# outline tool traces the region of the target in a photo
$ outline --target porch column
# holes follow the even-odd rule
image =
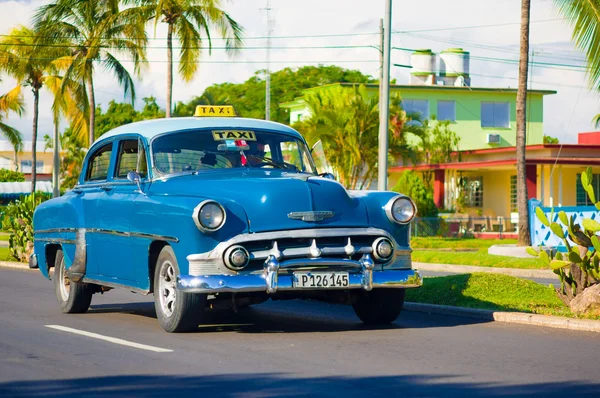
[[[526,165],[526,180],[528,195],[527,199],[535,198],[537,195],[537,165]]]
[[[445,191],[444,187],[445,181],[445,170],[435,170],[434,175],[434,193],[433,193],[435,205],[439,208],[444,208],[444,197]]]
[[[539,199],[541,203],[542,206],[544,206],[545,202],[545,181],[544,168],[544,164],[540,165],[541,192],[541,196]]]
[[[550,167],[549,182],[549,206],[552,207],[554,206],[554,179],[552,167]]]
[[[563,187],[563,180],[562,165],[559,165],[558,168],[558,206],[562,208],[563,198],[563,191],[562,193]]]

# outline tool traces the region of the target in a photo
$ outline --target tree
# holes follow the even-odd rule
[[[434,119],[430,121],[424,121],[423,133],[420,135],[421,141],[418,147],[419,152],[418,154],[419,162],[430,165],[447,163],[460,160],[459,146],[460,138],[455,132],[451,130],[449,121],[438,121]],[[431,182],[432,180],[432,171],[423,171],[423,177],[424,183],[428,188],[432,188]]]
[[[598,128],[600,127],[600,114],[599,114],[595,116],[593,120],[593,123],[597,129]]]
[[[557,144],[559,143],[559,139],[554,137],[544,135],[543,139],[543,143],[546,144]]]
[[[31,188],[31,193],[35,192],[37,176],[36,169],[37,153],[36,148],[38,129],[39,101],[40,91],[45,84],[47,78],[57,69],[52,61],[65,53],[65,47],[40,46],[38,42],[39,38],[34,30],[21,26],[11,30],[10,34],[0,39],[0,70],[4,71],[17,80],[16,93],[20,92],[21,87],[30,87],[33,97],[32,155]]]
[[[95,113],[96,109],[93,80],[96,65],[101,65],[106,70],[113,73],[124,90],[124,96],[130,95],[132,104],[135,99],[135,89],[133,80],[129,72],[122,64],[116,55],[123,54],[131,55],[135,73],[139,75],[142,67],[146,63],[145,48],[147,41],[145,30],[145,20],[141,14],[130,8],[120,11],[117,0],[98,1],[94,0],[57,0],[56,2],[40,7],[34,17],[35,28],[44,39],[43,44],[62,38],[68,38],[73,42],[72,53],[62,60],[65,68],[62,90],[67,90],[72,82],[82,82],[85,87],[85,92],[74,90],[73,94],[77,94],[77,102],[85,104],[85,108],[89,112],[88,145],[93,142],[95,135]]]
[[[3,122],[10,112],[15,112],[19,117],[23,111],[23,101],[20,89],[14,89],[9,92],[0,96],[0,134],[4,136],[11,144],[14,150],[14,155],[15,171],[19,170],[18,169],[17,155],[19,151],[21,151],[23,146],[22,135],[19,131]]]
[[[187,103],[177,102],[173,114],[177,116],[192,116],[197,105],[225,104],[234,106],[237,114],[244,117],[264,119],[265,115],[265,82],[263,78],[264,71],[257,71],[251,78],[240,84],[227,83],[210,85],[201,96],[196,97]],[[271,74],[271,100],[273,104],[277,104],[291,101],[303,95],[304,90],[318,86],[336,83],[371,83],[375,82],[371,77],[363,74],[359,71],[345,69],[338,66],[321,66],[304,66],[296,69],[285,68]],[[289,109],[277,107],[271,110],[271,120],[289,125]]]
[[[600,90],[600,57],[597,55],[600,54],[600,0],[553,0],[568,22],[573,26],[573,40],[578,48],[586,53],[590,81],[590,85],[596,89]]]
[[[6,169],[0,169],[0,182],[24,182],[25,180],[24,174],[20,172]]]
[[[518,87],[516,106],[516,121],[517,125],[516,144],[517,178],[517,208],[519,216],[518,225],[518,245],[523,246],[529,246],[531,243],[529,223],[528,196],[526,178],[526,112],[527,90],[527,80],[529,57],[529,36],[530,14],[530,0],[522,0],[521,15],[520,52]]]
[[[321,139],[327,160],[339,176],[340,182],[350,189],[365,188],[369,185],[377,172],[379,111],[377,98],[369,95],[364,85],[356,85],[352,87],[344,87],[337,85],[320,90],[306,93],[305,100],[311,115],[309,119],[293,124],[305,137],[311,145]],[[408,156],[411,149],[406,142],[406,133],[417,131],[417,127],[409,128],[406,122],[405,114],[401,110],[400,115],[402,122],[396,123],[389,133],[390,137],[389,156],[398,157]]]
[[[138,121],[165,117],[165,111],[159,108],[156,102],[156,98],[151,96],[143,98],[145,105],[141,112],[137,111],[130,103],[118,103],[114,101],[110,101],[107,111],[104,113],[100,107],[97,107],[96,130],[96,138],[98,138],[103,134],[108,131],[119,126]]]
[[[184,81],[189,82],[194,78],[198,68],[198,61],[200,57],[204,42],[208,43],[209,55],[212,48],[211,29],[216,29],[225,42],[225,50],[230,53],[238,49],[242,44],[242,29],[240,25],[221,9],[221,0],[125,0],[124,4],[135,4],[139,6],[135,8],[144,18],[154,19],[154,29],[160,21],[167,24],[167,94],[166,117],[171,117],[172,107],[173,65],[173,35],[177,37],[181,45],[179,61],[179,75]]]
[[[410,197],[415,203],[418,209],[419,217],[436,217],[438,214],[438,210],[434,202],[432,189],[426,186],[423,180],[416,172],[410,170],[404,172],[399,179],[396,184],[392,189],[392,191],[401,193]]]

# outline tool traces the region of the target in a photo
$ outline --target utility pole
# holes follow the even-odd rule
[[[265,96],[266,94],[265,107],[265,120],[270,120],[271,97],[270,92],[270,59],[271,41],[272,25],[272,21],[270,17],[270,0],[267,0],[266,10],[267,14],[267,41],[266,50],[267,54],[266,56],[267,60],[266,71],[266,89]]]
[[[383,77],[383,65],[384,59],[383,61],[384,43],[384,36],[383,19],[380,19],[380,26],[379,30],[380,34],[380,41],[379,52],[380,50],[379,58],[380,62],[379,75],[379,110],[381,115],[382,109],[382,103],[381,98],[382,100]]]
[[[383,32],[383,60],[381,88],[380,105],[379,145],[378,164],[378,190],[382,191],[387,190],[387,175],[388,137],[389,109],[389,92],[390,70],[391,29],[391,22],[392,0],[386,0],[385,5],[385,14]]]

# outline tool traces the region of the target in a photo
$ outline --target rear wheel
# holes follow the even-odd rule
[[[400,314],[405,300],[405,289],[391,289],[384,288],[380,289],[375,289],[369,292],[360,292],[353,306],[355,312],[362,322],[366,324],[388,324],[394,322]]]
[[[90,285],[78,282],[71,281],[67,275],[63,251],[59,249],[56,254],[54,277],[55,293],[59,303],[62,313],[83,313],[87,311],[91,303],[93,293],[93,289]]]
[[[202,294],[194,294],[177,291],[176,284],[176,277],[180,273],[174,253],[170,246],[165,246],[161,251],[158,257],[154,277],[154,295],[155,307],[158,320],[162,328],[168,332],[187,332],[195,330],[202,321],[205,309],[206,301],[206,295]]]

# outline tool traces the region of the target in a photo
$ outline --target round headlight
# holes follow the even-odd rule
[[[249,259],[249,253],[244,247],[240,246],[233,246],[226,251],[224,256],[225,264],[227,267],[233,270],[238,271],[244,268],[248,265]]]
[[[209,200],[201,203],[194,209],[193,218],[196,225],[199,229],[205,232],[212,232],[218,230],[224,225],[226,217],[225,211],[219,203]]]
[[[373,246],[373,253],[375,258],[379,260],[387,260],[392,257],[393,251],[393,247],[392,243],[389,239],[385,238],[379,238],[374,241]]]
[[[413,219],[416,214],[417,209],[414,203],[409,198],[405,197],[398,197],[392,199],[385,207],[387,215],[390,220],[395,222],[404,224],[409,223]]]

